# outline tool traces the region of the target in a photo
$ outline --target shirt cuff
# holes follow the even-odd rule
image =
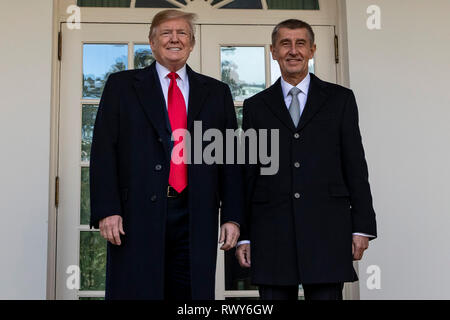
[[[351,235],[358,235],[367,237],[371,238],[375,238],[375,236],[363,233],[354,233]]]
[[[238,247],[242,244],[250,244],[250,241],[248,240],[242,240],[238,242],[236,246],[237,247]]]

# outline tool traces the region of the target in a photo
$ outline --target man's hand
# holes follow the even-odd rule
[[[123,230],[122,217],[119,215],[112,215],[114,216],[109,216],[99,221],[99,225],[100,231],[101,236],[110,242],[115,245],[121,245],[120,234],[125,235],[125,233]]]
[[[362,259],[363,253],[368,247],[369,245],[369,238],[364,236],[357,235],[353,235],[352,244],[352,248],[353,260],[357,261]]]
[[[238,246],[238,247],[236,250],[236,256],[241,267],[245,267],[248,268],[251,266],[250,253],[250,244],[246,243]]]
[[[240,231],[238,226],[236,224],[229,222],[222,224],[220,231],[219,244],[222,243],[224,244],[219,248],[225,251],[229,250],[235,246],[240,235]]]

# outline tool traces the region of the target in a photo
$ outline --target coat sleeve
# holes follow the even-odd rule
[[[220,190],[221,210],[221,214],[220,223],[235,222],[242,226],[243,220],[243,178],[242,165],[237,163],[237,143],[233,143],[234,153],[234,161],[231,165],[225,161],[221,168]],[[225,121],[225,129],[231,129],[235,130],[238,128],[235,109],[231,93],[228,85],[224,85],[225,95],[224,93]],[[227,150],[226,149],[228,143],[224,143],[224,159],[227,159],[226,154]]]
[[[110,75],[105,85],[100,102],[95,123],[91,149],[90,166],[90,197],[91,205],[90,228],[98,228],[100,220],[108,216],[115,215],[121,215],[121,206],[119,193],[117,152],[119,132],[119,92],[114,75]]]
[[[341,129],[342,160],[342,164],[345,181],[349,189],[351,201],[352,232],[366,233],[374,236],[371,240],[375,239],[377,235],[375,213],[373,208],[371,192],[368,177],[368,170],[359,127],[358,112],[356,101],[354,93],[350,90],[343,114],[343,120]]]

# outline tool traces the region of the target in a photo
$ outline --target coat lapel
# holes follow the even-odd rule
[[[188,77],[189,83],[189,92],[187,128],[188,130],[192,130],[193,123],[203,106],[208,93],[207,87],[205,81],[200,76],[200,75],[195,72],[188,66],[186,66],[187,70]]]
[[[265,92],[264,99],[267,105],[274,115],[288,128],[292,131],[295,131],[296,129],[293,122],[288,110],[285,104],[283,95],[281,87],[281,80],[279,79]]]
[[[310,74],[311,78],[310,86],[308,92],[308,96],[307,101],[300,119],[298,126],[295,131],[299,131],[303,129],[306,125],[314,116],[320,109],[326,100],[328,96],[328,92],[327,92],[325,83],[320,80],[314,74]]]
[[[277,116],[282,123],[292,131],[295,132],[302,130],[320,109],[328,97],[328,93],[325,84],[313,74],[311,74],[311,80],[306,104],[297,127],[295,127],[285,103],[281,87],[281,80],[279,79],[268,89],[264,99],[272,112]]]
[[[167,155],[169,158],[170,150],[168,137],[170,137],[171,131],[169,126],[168,128],[168,118],[163,94],[160,82],[156,71],[155,62],[153,64],[139,72],[135,76],[135,81],[134,86],[136,90],[139,100],[148,120],[156,130],[166,150]]]

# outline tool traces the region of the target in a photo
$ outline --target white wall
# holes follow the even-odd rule
[[[378,223],[379,238],[372,242],[360,266],[360,279],[361,299],[450,299],[450,168],[450,19],[450,0],[347,0],[350,85],[355,92],[360,107],[360,122],[367,155]],[[373,3],[381,8],[381,30],[370,31],[366,26],[366,8]],[[367,290],[365,269],[370,265],[378,265],[381,269],[381,290]]]
[[[21,0],[9,1],[1,0],[0,5],[0,37],[1,41],[0,78],[0,144],[1,148],[0,169],[0,217],[1,221],[0,242],[0,299],[46,299],[46,293],[49,178],[50,115],[51,83],[52,19],[52,0]]]

